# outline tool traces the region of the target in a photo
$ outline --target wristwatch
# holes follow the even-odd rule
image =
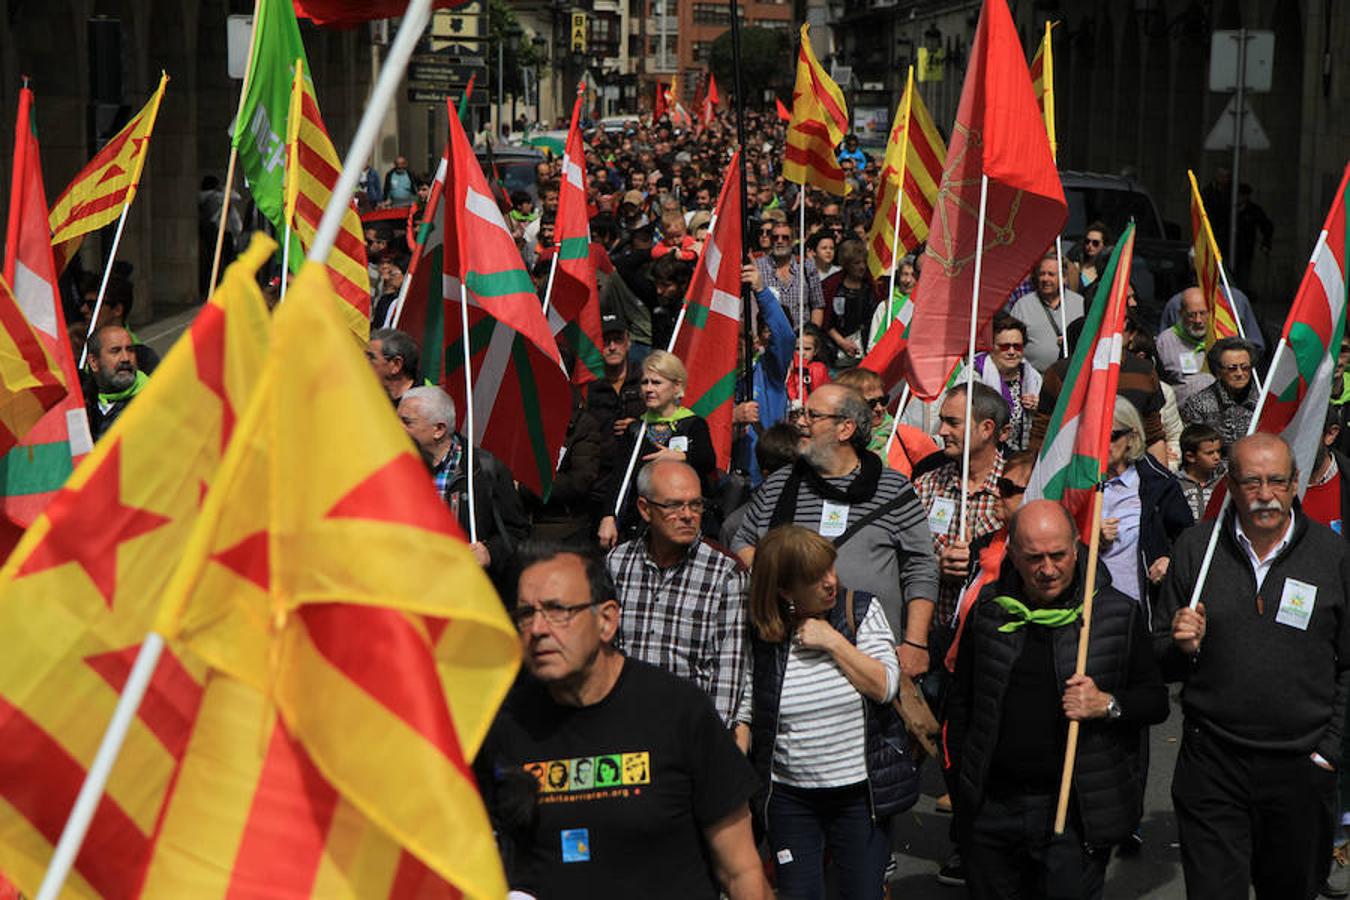
[[[1109,697],[1106,709],[1106,717],[1110,720],[1116,720],[1122,717],[1122,710],[1116,698],[1112,695]]]

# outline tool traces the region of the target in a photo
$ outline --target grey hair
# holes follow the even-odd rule
[[[1009,422],[1011,413],[1008,403],[999,392],[981,381],[976,380],[973,384],[974,390],[971,400],[973,425],[989,420],[994,420],[996,438]],[[947,392],[946,399],[965,396],[966,382],[962,379]]]
[[[1115,401],[1113,417],[1113,430],[1125,428],[1130,430],[1124,456],[1126,462],[1132,464],[1141,459],[1146,450],[1144,426],[1140,414],[1132,401],[1118,396]]]
[[[837,408],[837,414],[844,420],[852,421],[856,428],[849,442],[859,454],[866,452],[872,437],[872,414],[871,409],[864,399],[860,391],[852,388],[845,388]]]
[[[456,428],[456,409],[453,399],[439,387],[422,385],[411,388],[402,395],[400,403],[410,400],[418,401],[423,416],[434,424],[444,424],[449,432],[453,433]]]
[[[678,466],[686,470],[697,479],[697,472],[686,463],[673,460],[665,460],[646,464],[638,471],[635,485],[638,495],[648,500],[652,499],[654,487],[655,470],[660,467],[668,465],[673,466]]]
[[[1235,335],[1217,339],[1207,352],[1207,362],[1211,373],[1217,373],[1224,353],[1236,351],[1245,352],[1248,356],[1249,363],[1255,366],[1259,357],[1259,352],[1255,344]]]
[[[411,336],[400,330],[392,328],[379,328],[371,332],[370,341],[381,341],[381,355],[387,361],[399,356],[402,360],[402,370],[403,374],[416,380],[420,361],[418,345]]]

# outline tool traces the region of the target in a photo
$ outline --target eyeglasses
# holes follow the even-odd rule
[[[808,421],[814,424],[815,422],[826,419],[840,419],[844,418],[841,414],[822,412],[809,408],[805,408],[802,413]]]
[[[1002,499],[1007,499],[1024,494],[1026,490],[1026,486],[1020,485],[1008,478],[1004,477],[999,477],[996,482],[999,495]]]
[[[995,345],[998,351],[1022,351],[1024,346],[1023,342],[1000,342]]]
[[[1083,242],[1085,246],[1101,246],[1103,243],[1103,241],[1099,239],[1093,239],[1085,238]]]
[[[870,398],[864,398],[866,403],[873,408],[884,408],[886,401],[886,396],[884,395]]]
[[[600,604],[595,601],[572,605],[549,601],[536,606],[521,603],[508,613],[519,631],[523,631],[529,628],[536,614],[541,614],[549,625],[562,626],[568,624],[580,611]]]
[[[774,243],[790,243],[793,239],[790,234],[775,234],[771,236]]]
[[[1250,363],[1234,363],[1232,364],[1220,364],[1219,367],[1222,371],[1231,373],[1244,372],[1249,372],[1253,369]]]
[[[686,510],[695,514],[702,514],[706,502],[701,498],[685,501],[658,501],[648,498],[644,498],[648,505],[660,510],[664,515],[671,516],[676,515]]]
[[[1287,489],[1294,483],[1293,475],[1275,475],[1264,478],[1257,476],[1247,476],[1235,479],[1236,484],[1243,490],[1247,492],[1254,492],[1260,489],[1263,484],[1268,486],[1273,490],[1282,491]]]
[[[1116,441],[1133,433],[1133,429],[1129,428],[1122,428],[1118,429],[1114,429],[1111,433],[1111,440]]]

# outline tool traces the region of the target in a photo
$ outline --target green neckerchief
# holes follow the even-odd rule
[[[1070,624],[1078,619],[1083,609],[1082,603],[1073,609],[1049,608],[1031,609],[1015,598],[1005,595],[995,595],[992,600],[1003,608],[1009,615],[1013,616],[1013,620],[999,627],[999,631],[1003,633],[1014,632],[1029,623],[1055,628]]]
[[[138,370],[135,374],[135,379],[132,385],[124,390],[112,393],[98,393],[98,402],[110,405],[133,397],[142,390],[148,381],[148,375]]]
[[[1350,372],[1346,372],[1342,376],[1340,388],[1330,399],[1330,404],[1338,406],[1343,405],[1350,401]]]
[[[1188,344],[1194,349],[1198,350],[1204,348],[1204,338],[1195,339],[1185,329],[1182,323],[1178,322],[1172,326],[1173,332],[1183,341]]]
[[[672,426],[679,421],[695,416],[692,410],[684,407],[678,407],[670,417],[662,417],[651,411],[644,412],[641,417],[642,421],[646,423],[649,427],[654,425],[667,424]]]
[[[540,212],[536,210],[528,214],[522,213],[512,208],[508,214],[513,221],[520,222],[531,222],[540,217]]]

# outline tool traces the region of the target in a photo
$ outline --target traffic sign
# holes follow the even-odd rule
[[[1227,150],[1233,148],[1234,117],[1237,113],[1237,95],[1234,93],[1203,145],[1206,150]],[[1250,150],[1265,150],[1270,148],[1269,138],[1244,97],[1241,125],[1241,147]]]
[[[1238,90],[1239,74],[1239,42],[1245,38],[1246,46],[1244,64],[1244,90],[1248,92],[1270,92],[1272,84],[1273,54],[1275,40],[1273,31],[1243,30],[1221,30],[1212,33],[1209,79],[1209,89],[1214,92],[1229,92]]]

